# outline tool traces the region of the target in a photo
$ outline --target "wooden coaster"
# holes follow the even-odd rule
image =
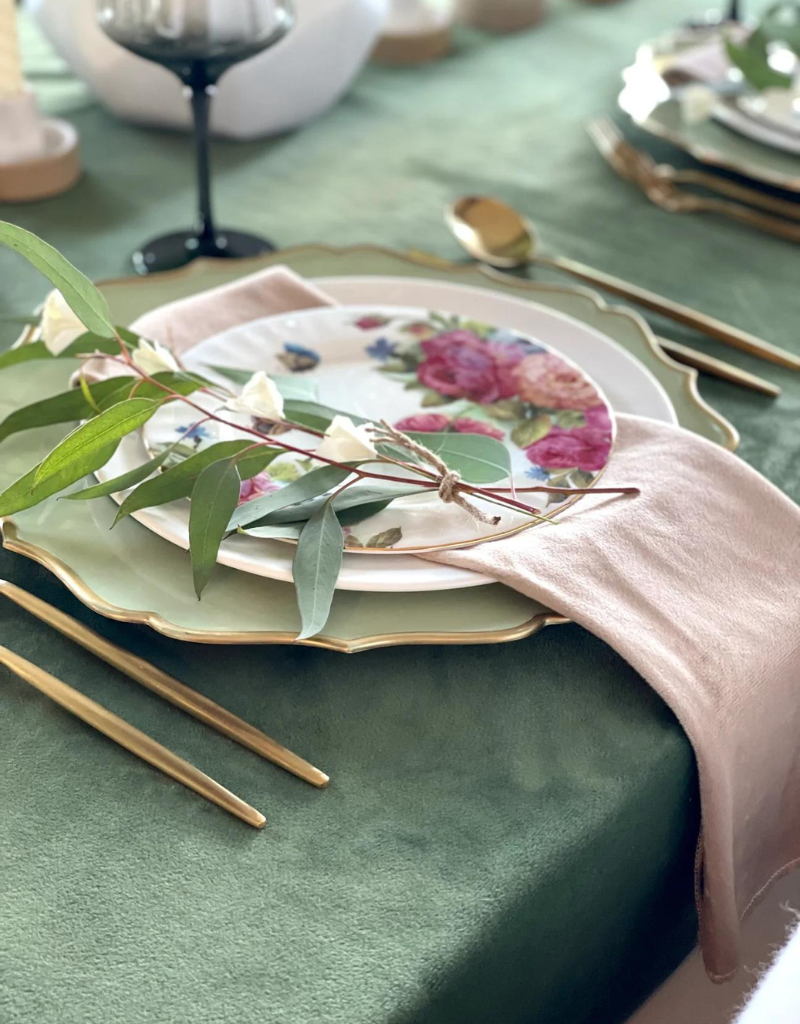
[[[545,5],[544,0],[460,0],[458,11],[460,19],[466,24],[483,31],[495,33],[509,33],[528,29],[539,23],[544,15]]]
[[[81,173],[78,134],[72,125],[61,119],[45,119],[45,153],[41,157],[14,163],[0,163],[0,202],[18,203],[29,202],[58,195],[66,191],[76,183]]]
[[[411,65],[424,63],[443,57],[450,49],[450,23],[445,23],[422,28],[417,31],[397,32],[385,32],[379,39],[371,58],[375,62],[390,65]]]

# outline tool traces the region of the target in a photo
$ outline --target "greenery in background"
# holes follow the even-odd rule
[[[741,70],[748,83],[758,90],[772,88],[792,88],[793,76],[775,69],[769,64],[770,51],[776,47],[784,47],[800,59],[800,2],[783,0],[770,6],[764,13],[747,39],[741,45],[726,38],[726,49],[733,64]]]
[[[485,485],[508,480],[511,470],[508,448],[494,438],[478,434],[415,434],[410,438],[421,447],[416,453],[381,443],[356,459],[339,462],[248,428],[241,428],[254,438],[219,442],[195,452],[176,442],[143,465],[114,479],[64,495],[73,500],[88,500],[128,490],[114,523],[136,511],[182,498],[190,498],[189,541],[195,589],[199,598],[211,576],[222,540],[231,531],[252,529],[254,535],[297,539],[293,571],[302,627],[298,640],[319,633],[327,620],[344,552],[344,528],[376,514],[400,496],[438,489],[442,479],[419,457],[433,450],[462,478],[457,490],[539,518],[538,510]],[[40,426],[80,422],[40,462],[0,494],[0,517],[16,513],[74,485],[107,464],[124,437],[139,430],[166,402],[182,401],[196,410],[198,421],[222,418],[192,403],[191,396],[200,390],[228,402],[236,396],[179,367],[166,349],[159,352],[176,368],[146,373],[136,361],[142,350],[155,351],[130,331],[115,326],[105,299],[90,281],[42,239],[14,225],[0,222],[0,243],[21,254],[50,280],[89,331],[55,354],[43,340],[25,344],[0,356],[0,368],[53,358],[83,360],[99,353],[122,362],[125,375],[91,383],[80,373],[79,386],[14,411],[0,425],[0,442],[17,432]],[[257,475],[278,456],[290,452],[325,462],[276,492],[240,504],[240,483]],[[290,380],[275,434],[288,427],[321,437],[340,413],[310,400],[308,388]],[[372,538],[379,547],[396,543],[395,530]],[[399,463],[406,476],[390,478]],[[383,473],[364,468],[376,462]],[[580,489],[557,488],[560,494]],[[549,490],[540,485],[526,490]]]

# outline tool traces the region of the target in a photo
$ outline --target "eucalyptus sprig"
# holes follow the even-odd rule
[[[432,491],[485,519],[467,495],[541,520],[540,510],[518,499],[525,492],[585,493],[586,488],[536,486],[528,488],[489,487],[511,477],[509,450],[494,438],[480,434],[401,434],[385,423],[375,435],[373,425],[300,396],[297,384],[283,389],[263,373],[249,375],[239,395],[182,368],[168,348],[115,325],[104,297],[90,281],[42,239],[14,225],[0,221],[0,243],[20,253],[51,281],[86,332],[55,347],[46,339],[28,343],[0,356],[0,368],[48,359],[72,358],[82,367],[88,357],[100,356],[117,364],[123,375],[92,381],[81,370],[76,387],[14,411],[0,424],[0,441],[20,431],[44,425],[79,423],[36,465],[0,494],[0,517],[11,515],[66,490],[109,462],[123,438],[139,430],[166,403],[181,402],[196,414],[195,427],[212,420],[249,436],[186,452],[177,441],[137,468],[115,478],[62,495],[70,500],[91,500],[127,491],[113,523],[142,510],[183,498],[190,498],[189,549],[196,594],[200,598],[212,575],[223,539],[232,532],[297,540],[293,574],[302,627],[298,640],[318,634],[327,621],[343,556],[345,528],[375,515],[399,497]],[[277,458],[290,452],[317,466],[280,490],[241,503],[241,483],[258,475]],[[265,419],[275,425],[268,433],[235,421],[231,413]],[[305,447],[286,441],[282,433],[290,429],[306,433],[314,441]],[[212,410],[195,400],[202,393],[220,403]],[[639,493],[635,488],[598,489],[619,494]]]
[[[771,52],[777,44],[782,46],[800,59],[800,4],[795,0],[781,0],[766,9],[753,29],[743,43],[734,42],[729,36],[725,40],[725,46],[730,60],[742,73],[749,84],[757,90],[772,88],[792,88],[793,76],[786,72],[775,69],[770,62]]]

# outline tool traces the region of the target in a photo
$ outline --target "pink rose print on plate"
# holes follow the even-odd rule
[[[444,432],[453,431],[461,433],[470,433],[481,434],[501,440],[505,437],[505,432],[488,422],[466,417],[462,417],[452,420],[447,415],[436,413],[421,413],[411,415],[396,422],[394,426],[399,430],[406,432]]]
[[[518,383],[513,371],[527,357],[524,346],[484,341],[470,331],[458,329],[442,333],[421,343],[421,348],[425,358],[418,368],[418,378],[426,386],[443,395],[455,398],[466,398],[482,404],[489,403],[516,395]]]
[[[460,433],[472,433],[485,435],[496,439],[501,440],[506,436],[504,431],[485,421],[464,417],[453,420],[452,427],[453,430]]]
[[[515,392],[519,398],[536,406],[554,409],[586,410],[598,404],[599,396],[592,384],[575,368],[553,353],[544,352],[527,355],[515,368]]]
[[[239,505],[249,501],[280,489],[278,484],[273,481],[267,472],[262,472],[253,477],[242,481],[240,485]]]
[[[443,414],[433,413],[421,413],[408,416],[396,422],[394,426],[399,430],[405,432],[445,432],[450,426],[451,422],[450,417]]]
[[[367,314],[354,321],[354,326],[366,331],[376,329],[384,326],[390,322],[390,318],[381,314]]]
[[[607,463],[611,447],[610,415],[604,405],[598,405],[586,411],[587,426],[581,428],[567,429],[555,427],[544,437],[526,449],[526,456],[532,464],[548,469],[566,469],[575,467],[586,472],[599,472]]]

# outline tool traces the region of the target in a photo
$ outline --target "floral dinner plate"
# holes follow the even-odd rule
[[[264,370],[281,378],[285,392],[373,422],[384,419],[403,431],[430,436],[437,445],[450,436],[479,434],[500,440],[508,449],[514,487],[535,487],[537,483],[590,488],[603,471],[612,449],[614,416],[601,388],[573,363],[539,339],[452,314],[415,308],[374,306],[321,309],[269,318],[238,326],[198,345],[183,358],[188,368],[231,386],[227,372]],[[346,530],[348,554],[374,567],[387,589],[394,587],[379,556],[402,557],[431,550],[465,546],[532,526],[530,517],[504,508],[499,525],[492,527],[475,521],[465,511],[428,493],[398,499],[383,511]],[[195,449],[240,435],[234,428],[210,422],[196,429],[197,414],[177,402],[164,408],[144,429],[144,445],[126,444],[100,476],[107,477],[130,469],[152,452],[181,439]],[[238,536],[227,540],[219,553],[222,564],[274,578],[288,578],[287,551],[280,541]],[[242,502],[285,486],[318,465],[312,458],[287,454],[274,461],[266,472],[243,485]],[[188,546],[188,501],[135,513],[140,522],[182,547]],[[548,517],[577,498],[538,492],[525,497]],[[473,585],[485,579],[452,569],[444,586]],[[298,430],[284,434],[289,443],[312,450],[318,440]],[[426,564],[406,557],[409,580],[417,575],[420,589],[425,589]],[[255,421],[264,434],[275,432],[275,424]],[[497,512],[497,506],[476,498],[486,511]],[[491,486],[510,486],[502,479]]]

